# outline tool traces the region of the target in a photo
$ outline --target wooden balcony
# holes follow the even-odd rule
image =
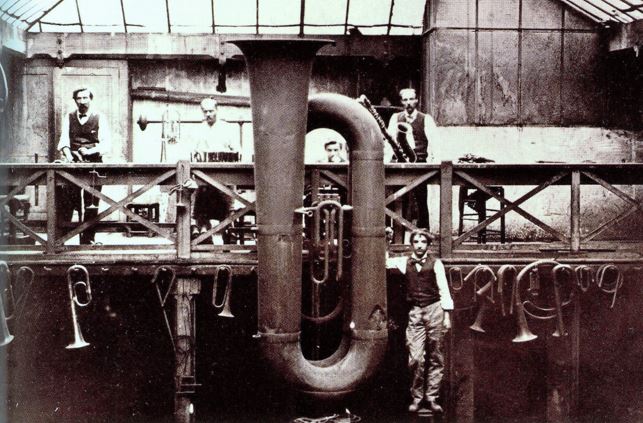
[[[0,251],[10,265],[38,265],[50,269],[79,263],[127,273],[133,271],[151,273],[158,263],[180,264],[183,272],[194,274],[209,273],[211,265],[232,264],[244,273],[251,271],[256,262],[255,246],[251,236],[248,242],[223,245],[207,244],[209,237],[223,231],[252,233],[254,200],[238,192],[253,193],[253,164],[222,163],[196,164],[180,162],[175,164],[0,164],[0,172],[6,176],[2,183],[2,214],[5,227],[11,226],[32,242],[13,245],[3,240]],[[525,263],[541,258],[555,258],[568,262],[593,262],[638,263],[642,261],[643,244],[634,231],[625,228],[626,238],[598,240],[600,236],[627,219],[643,218],[643,206],[632,192],[643,183],[643,164],[455,164],[444,161],[441,165],[421,164],[391,164],[386,166],[386,211],[388,223],[404,231],[416,228],[402,211],[401,204],[419,184],[425,183],[439,195],[439,226],[431,228],[435,236],[434,251],[448,263]],[[190,238],[191,195],[185,185],[188,180],[218,188],[235,200],[236,207],[228,218],[195,239]],[[458,235],[454,231],[458,210],[453,207],[458,188],[464,186],[476,188],[501,205],[500,210]],[[84,222],[57,224],[57,214],[60,209],[60,187],[80,187],[101,198],[101,209],[96,217]],[[541,233],[541,239],[527,241],[510,237],[507,243],[475,243],[475,235],[504,217],[523,218]],[[347,202],[351,200],[347,165],[328,165],[306,166],[306,185],[314,199],[324,186],[333,185],[346,192]],[[599,187],[614,198],[609,208],[622,210],[615,216],[588,223],[583,220],[586,202],[581,203],[581,191],[587,187]],[[554,201],[569,213],[559,218],[556,225],[525,209],[524,204],[538,194],[558,186]],[[132,211],[127,205],[139,202],[162,202],[175,210],[173,220],[153,221]],[[31,214],[41,217],[22,219],[10,213],[8,203],[18,195],[29,196],[34,211],[40,198],[45,197],[44,212]],[[73,239],[83,231],[92,227],[101,233],[121,233],[98,245],[75,245]],[[394,253],[407,249],[399,232],[392,249]],[[143,231],[137,242],[126,236],[134,225]],[[608,205],[590,201],[595,215]],[[506,187],[505,196],[499,195],[491,186]],[[512,199],[513,188],[521,188],[521,194]],[[249,222],[241,229],[245,217]]]

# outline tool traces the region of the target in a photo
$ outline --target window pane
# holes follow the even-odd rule
[[[166,12],[165,1],[161,0],[123,0],[125,12],[126,20],[128,24],[128,32],[146,32],[168,33],[167,22],[167,16]]]

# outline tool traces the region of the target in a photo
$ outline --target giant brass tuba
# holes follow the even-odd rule
[[[258,336],[262,352],[272,369],[301,391],[320,397],[335,397],[351,391],[372,374],[384,357],[387,342],[384,207],[384,173],[381,134],[369,113],[354,100],[337,94],[317,95],[308,103],[309,83],[313,60],[318,49],[330,42],[326,40],[286,39],[232,40],[244,52],[250,81],[255,153],[255,183],[257,195],[258,243]],[[344,321],[344,337],[339,350],[321,363],[304,359],[299,342],[301,321],[302,227],[295,210],[301,207],[304,187],[304,148],[308,111],[310,115],[309,129],[318,125],[334,129],[341,133],[350,145],[351,179],[351,195],[353,208],[350,317]]]

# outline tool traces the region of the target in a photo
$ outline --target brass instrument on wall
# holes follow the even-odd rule
[[[410,145],[408,139],[405,134],[400,134],[400,129],[398,125],[398,135],[395,139],[389,134],[385,123],[382,118],[372,105],[369,100],[365,95],[361,95],[357,101],[364,106],[375,119],[379,127],[382,134],[391,147],[398,162],[416,162],[417,158],[414,150]],[[406,131],[407,127],[402,129]],[[411,131],[411,137],[412,135],[412,129]]]
[[[504,288],[510,280],[516,277],[517,271],[513,265],[504,265],[499,268],[497,278],[495,276],[492,270],[489,282],[477,291],[476,295],[480,297],[481,302],[479,308],[478,313],[474,322],[469,329],[482,333],[486,333],[482,325],[488,314],[496,303],[494,299],[494,290],[498,295],[498,303],[500,303],[500,308],[502,317],[506,315],[505,307]]]
[[[255,179],[258,232],[257,243],[258,338],[263,355],[274,372],[297,389],[317,397],[337,397],[355,390],[359,384],[371,376],[384,358],[388,337],[388,329],[373,317],[374,311],[386,312],[386,291],[384,211],[384,166],[380,131],[369,113],[353,99],[335,94],[320,94],[308,100],[309,84],[313,60],[318,49],[332,41],[294,38],[231,41],[241,49],[245,57],[250,81],[255,151]],[[334,129],[347,140],[350,147],[352,218],[352,237],[350,315],[343,320],[343,340],[338,350],[323,362],[309,361],[303,356],[300,343],[302,303],[301,287],[303,234],[300,217],[295,211],[303,206],[304,178],[304,148],[306,131],[318,128]]]
[[[571,303],[575,294],[576,284],[576,275],[573,269],[568,265],[560,264],[553,260],[538,260],[528,265],[520,271],[516,279],[512,292],[518,327],[518,333],[512,342],[522,342],[529,341],[538,337],[529,330],[526,318],[527,315],[538,320],[556,319],[556,329],[551,336],[557,337],[565,336],[566,332],[563,317],[563,308]],[[543,279],[541,275],[541,269],[551,269],[548,273],[551,277],[554,307],[546,307],[539,303],[543,296],[541,291]],[[525,280],[529,280],[529,286],[526,291],[527,299],[522,300],[521,286]],[[563,299],[563,280],[567,288],[567,296]]]
[[[84,340],[80,327],[77,314],[76,307],[84,308],[90,304],[92,299],[91,289],[88,271],[83,265],[72,265],[67,271],[68,288],[71,308],[74,341],[65,347],[68,349],[76,349],[85,347],[91,345]],[[79,300],[78,294],[82,291],[85,298],[85,301]],[[80,280],[73,281],[75,275],[80,275]]]
[[[232,311],[231,313],[230,301],[232,289],[232,278],[233,274],[232,269],[229,265],[221,265],[216,267],[214,275],[214,281],[212,295],[212,305],[216,308],[222,308],[218,315],[222,317],[234,318]],[[224,273],[225,286],[223,296],[219,302],[216,300],[219,287],[219,274]]]

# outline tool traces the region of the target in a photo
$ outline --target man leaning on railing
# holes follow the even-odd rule
[[[92,109],[91,104],[94,97],[92,91],[88,88],[84,87],[73,91],[73,97],[77,109],[65,115],[62,121],[61,132],[58,148],[62,153],[65,160],[71,163],[85,162],[102,163],[103,154],[109,151],[111,147],[110,133],[107,118],[102,114]],[[85,221],[94,218],[98,213],[99,198],[76,186],[68,186],[59,191],[60,197],[58,213],[60,225],[71,222],[74,210],[78,211],[79,221]],[[91,228],[80,233],[80,244],[94,244],[95,230]],[[84,214],[82,213],[81,198],[84,205]],[[96,190],[100,191],[102,186],[94,186]]]

